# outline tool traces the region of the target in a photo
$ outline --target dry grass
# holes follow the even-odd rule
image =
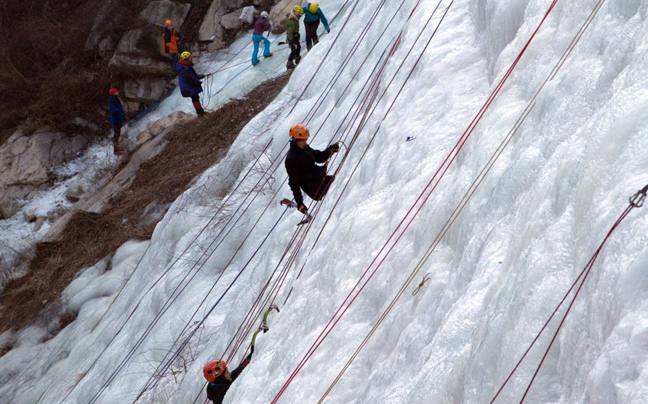
[[[107,133],[109,126],[107,119],[107,89],[129,77],[130,73],[108,68],[109,58],[105,58],[95,50],[85,50],[85,43],[92,29],[93,23],[105,0],[70,0],[62,2],[54,2],[47,0],[1,0],[0,5],[0,33],[3,39],[0,43],[0,95],[0,145],[6,138],[3,131],[22,125],[33,127],[48,125],[66,132],[73,132],[79,129],[70,123],[73,118],[80,116],[99,125]],[[148,25],[139,19],[139,14],[150,1],[144,0],[117,0],[107,14],[110,16],[100,28],[102,38],[109,34],[119,38],[129,29],[138,28]],[[183,42],[187,47],[196,38],[202,18],[212,0],[186,0],[193,8],[182,30]]]
[[[106,102],[106,91],[113,78],[108,68],[108,62],[92,51],[85,50],[85,42],[91,30],[93,21],[102,4],[103,0],[76,0],[64,2],[52,2],[44,0],[10,0],[0,2],[0,30],[4,39],[0,43],[0,93],[4,94],[0,102],[0,128],[12,128],[19,124],[26,124],[35,127],[46,124],[65,130],[72,129],[69,122],[78,115],[107,127],[104,111]],[[137,22],[136,17],[143,4],[144,0],[120,1],[125,8],[116,22],[106,29],[119,36]]]
[[[142,215],[146,207],[152,203],[169,203],[175,200],[188,186],[193,179],[215,163],[249,120],[260,112],[276,97],[287,81],[289,76],[285,75],[279,78],[263,84],[249,95],[246,101],[234,100],[213,113],[177,126],[169,136],[169,143],[161,153],[142,166],[132,186],[114,197],[109,206],[100,213],[79,212],[73,215],[59,242],[37,244],[35,256],[30,265],[30,273],[22,278],[9,282],[0,296],[0,331],[12,328],[19,329],[34,320],[47,302],[55,301],[82,268],[92,265],[130,239],[149,239],[156,223],[141,226]]]

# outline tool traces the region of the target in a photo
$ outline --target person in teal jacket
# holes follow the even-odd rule
[[[318,3],[309,3],[303,6],[305,31],[306,33],[306,46],[309,51],[312,47],[312,46],[318,43],[318,39],[317,30],[319,26],[320,20],[323,24],[327,32],[331,32],[326,18]]]

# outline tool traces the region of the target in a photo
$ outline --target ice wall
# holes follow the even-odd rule
[[[552,2],[546,0],[443,2],[426,26],[438,2],[423,0],[407,20],[416,1],[387,2],[371,27],[364,27],[379,4],[332,1],[321,4],[325,13],[342,13],[329,34],[305,57],[278,99],[243,130],[224,162],[211,168],[177,201],[157,228],[150,243],[125,245],[114,258],[111,273],[87,275],[85,293],[95,297],[80,305],[80,318],[48,342],[20,335],[21,345],[0,359],[3,381],[0,393],[3,402],[59,402],[69,393],[64,402],[132,402],[182,330],[202,318],[240,274],[174,365],[139,402],[191,403],[204,401],[202,365],[223,352],[279,260],[300,218],[293,210],[284,215],[276,200],[289,194],[281,159],[290,125],[306,121],[314,134],[311,145],[320,149],[344,135],[336,130],[372,71],[402,29],[402,43],[386,66],[380,88],[385,93],[350,151],[277,299],[282,311],[270,317],[270,332],[259,336],[254,360],[228,392],[226,403],[270,403],[324,326],[393,231],[532,34]],[[422,270],[430,278],[415,297],[411,286],[326,399],[331,403],[488,403],[625,207],[629,196],[648,182],[648,123],[644,115],[648,104],[648,2],[612,0],[604,4],[567,61],[540,94],[532,111]],[[636,208],[608,241],[528,396],[528,403],[645,403],[648,386],[648,233],[648,213]],[[434,193],[379,271],[278,401],[284,403],[317,402],[424,254],[460,199],[515,123],[597,2],[560,0]],[[496,402],[519,402],[551,336],[546,334]],[[234,161],[244,161],[252,173],[223,201],[219,178],[229,173]],[[167,302],[175,300],[105,391],[102,386]],[[223,227],[249,194],[258,196],[224,239]],[[338,67],[350,63],[321,107],[311,111]],[[269,181],[257,182],[276,157],[279,168]],[[451,6],[417,66],[417,59],[448,6]],[[173,292],[187,274],[196,275],[179,297]],[[364,29],[369,33],[355,54],[347,55]],[[271,138],[271,149],[256,163],[255,158]],[[105,287],[115,281],[125,286],[117,298],[117,287]],[[371,54],[367,53],[384,30],[386,34]],[[342,91],[358,69],[348,92]]]

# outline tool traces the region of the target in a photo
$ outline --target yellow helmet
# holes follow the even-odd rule
[[[319,7],[318,3],[314,3],[316,2],[310,4],[309,9],[310,13],[315,14],[318,12]]]
[[[191,53],[187,51],[185,51],[180,54],[180,60],[186,60],[190,58],[191,57]]]
[[[305,125],[301,124],[296,124],[291,127],[291,128],[289,132],[290,137],[294,139],[300,140],[304,140],[309,138],[310,135],[309,130]]]

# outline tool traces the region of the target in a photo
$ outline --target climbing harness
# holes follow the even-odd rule
[[[427,281],[429,280],[430,274],[431,273],[428,273],[424,275],[422,279],[418,285],[412,293],[412,296],[416,296],[419,292],[424,286]]]

